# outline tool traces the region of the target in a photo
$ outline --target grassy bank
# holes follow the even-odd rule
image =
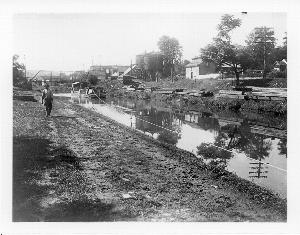
[[[115,80],[111,81],[103,80],[98,83],[105,88],[109,96],[125,97],[132,99],[139,99],[159,101],[166,104],[170,107],[178,109],[201,111],[210,111],[212,112],[224,110],[256,112],[257,113],[269,113],[277,115],[287,115],[287,101],[240,100],[231,99],[227,98],[201,97],[181,96],[172,94],[168,95],[145,92],[129,92],[122,89],[123,85],[121,81]],[[230,90],[233,88],[232,81],[228,80],[208,79],[196,80],[186,79],[183,79],[173,82],[169,80],[162,80],[158,82],[143,82],[146,87],[171,88],[183,88],[189,90],[194,90],[198,91],[202,90],[211,91],[215,94],[217,94],[219,90]],[[286,87],[286,79],[278,78],[270,79],[241,79],[241,85],[246,86],[275,87]]]
[[[162,80],[158,82],[144,82],[145,85],[150,87],[171,88],[184,88],[194,90],[192,89],[199,90],[204,89],[210,91],[216,92],[222,89],[231,89],[235,83],[235,79],[233,77],[231,80],[225,79],[224,80],[220,79],[204,79],[198,80],[186,79],[182,79],[172,82],[170,79],[166,80]],[[259,78],[240,78],[240,85],[245,86],[269,87],[278,88],[287,88],[287,78],[269,78],[265,79]]]
[[[276,115],[286,116],[287,112],[287,101],[274,101],[238,100],[227,98],[201,97],[197,97],[185,96],[170,94],[171,95],[163,94],[158,94],[151,92],[130,92],[120,89],[108,94],[111,96],[122,97],[126,98],[139,100],[139,99],[160,101],[158,102],[164,103],[168,106],[176,109],[180,109],[184,111],[190,110],[197,111],[205,111],[216,112],[224,110],[231,110],[235,112],[241,111],[245,111],[259,113],[270,113]]]

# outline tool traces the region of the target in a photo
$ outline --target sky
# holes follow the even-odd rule
[[[75,14],[26,14],[14,14],[13,27],[14,53],[20,55],[20,62],[24,62],[29,70],[49,70],[62,71],[87,70],[89,66],[98,64],[107,65],[130,65],[131,61],[135,64],[135,56],[144,52],[158,51],[157,43],[162,34],[177,38],[183,50],[183,59],[189,60],[199,54],[200,49],[210,43],[217,33],[216,27],[220,22],[221,16],[227,13],[166,13],[162,14],[156,13],[131,14],[127,13]],[[243,45],[250,32],[256,27],[265,26],[273,28],[278,45],[282,44],[282,39],[287,31],[286,13],[254,13],[248,12],[247,14],[237,13],[231,13],[242,20],[242,25],[232,33],[232,42]]]

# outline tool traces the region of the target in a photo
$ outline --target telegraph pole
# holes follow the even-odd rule
[[[262,162],[262,158],[263,140],[265,139],[261,138],[261,143],[258,147],[258,149],[260,153],[258,161],[252,162],[250,162],[250,165],[251,171],[249,171],[249,178],[258,178],[256,179],[263,178],[267,178],[268,168],[268,166],[264,163]]]
[[[24,54],[24,64],[25,70],[24,68],[25,72],[25,80],[27,77],[26,64],[26,56]]]
[[[268,166],[264,164],[261,160],[261,157],[260,157],[258,162],[250,162],[250,165],[251,171],[249,171],[249,178],[267,178],[268,168]]]
[[[266,48],[267,44],[273,44],[274,37],[273,36],[269,37],[267,35],[267,31],[274,28],[266,27],[259,27],[261,28],[256,28],[254,29],[263,30],[263,35],[261,36],[255,36],[255,40],[254,43],[261,44],[263,44],[263,79],[267,78],[266,77],[266,59],[267,55],[266,52]]]
[[[171,79],[172,83],[174,83],[173,76],[173,63],[174,63],[172,58],[171,71]]]

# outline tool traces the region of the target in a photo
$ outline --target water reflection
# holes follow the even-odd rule
[[[278,149],[280,152],[280,154],[285,155],[287,158],[287,139],[280,139],[279,143],[278,144]]]
[[[264,136],[251,133],[251,128],[246,124],[239,126],[229,124],[220,128],[217,136],[215,137],[214,146],[208,144],[202,143],[197,147],[198,151],[197,153],[203,157],[204,159],[212,161],[214,165],[224,168],[228,167],[228,160],[234,157],[233,153],[229,151],[232,149],[239,153],[243,153],[250,159],[249,166],[251,170],[249,173],[249,178],[267,178],[268,171],[266,169],[268,168],[263,160],[269,156],[272,145],[271,141]],[[217,146],[221,148],[217,148]]]
[[[202,156],[205,160],[210,160],[209,163],[212,163],[217,166],[225,169],[227,167],[228,161],[228,160],[232,158],[233,156],[232,152],[224,150],[215,146],[211,145],[207,143],[203,143],[198,146],[197,147],[197,154]]]
[[[286,195],[286,175],[273,168],[268,167],[263,163],[269,163],[285,169],[286,165],[287,150],[286,147],[286,130],[281,128],[286,126],[285,120],[269,117],[256,116],[252,114],[248,117],[246,114],[241,115],[226,113],[194,112],[196,111],[182,112],[179,110],[174,110],[149,101],[124,99],[120,98],[106,101],[118,107],[123,107],[122,111],[103,105],[94,104],[94,108],[116,120],[124,124],[139,130],[165,143],[172,144],[197,154],[207,161],[209,161],[218,166],[234,172],[241,177],[251,180],[263,186],[268,187],[284,196]],[[96,101],[90,101],[84,98],[78,98],[73,101],[82,104],[87,107],[91,107],[92,103],[100,103]],[[230,150],[234,150],[234,155]]]
[[[272,144],[270,140],[265,140],[269,137],[260,134],[252,133],[251,128],[246,121],[242,121],[239,126],[237,125],[228,124],[220,128],[217,136],[216,136],[214,144],[221,147],[228,149],[234,149],[239,152],[243,152],[250,158],[258,160],[261,160],[269,156],[270,149]]]
[[[176,145],[181,136],[180,120],[174,120],[172,113],[157,111],[155,108],[151,107],[149,109],[140,107],[136,109],[136,124],[135,128],[144,132],[149,132],[153,137],[154,133],[158,134],[157,139],[163,142],[170,144]],[[164,127],[165,129],[160,128]]]
[[[162,131],[160,132],[159,133],[159,134],[157,138],[158,140],[166,143],[176,145],[178,142],[178,138],[179,140],[180,136],[179,134],[167,131]]]

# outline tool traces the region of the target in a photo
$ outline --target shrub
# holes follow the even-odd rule
[[[98,78],[94,75],[90,74],[89,76],[88,74],[88,81],[90,85],[96,85],[98,82]]]
[[[268,78],[287,78],[287,72],[286,70],[284,71],[272,71],[268,74]]]

